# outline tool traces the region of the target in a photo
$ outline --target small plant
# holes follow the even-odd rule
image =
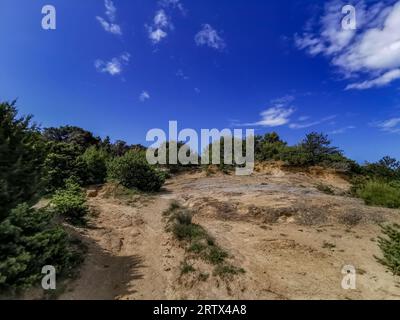
[[[206,255],[204,255],[204,258],[212,264],[217,265],[222,263],[228,256],[228,255],[225,251],[220,248],[216,246],[210,246]]]
[[[192,222],[192,213],[188,210],[181,207],[178,202],[173,202],[167,210],[163,213],[168,219],[167,230],[171,231],[179,241],[185,241],[187,251],[190,255],[191,258],[200,258],[206,262],[216,266],[214,274],[224,277],[228,274],[238,274],[241,269],[238,269],[226,263],[226,259],[229,257],[228,253],[216,245],[215,241],[212,236],[210,236],[204,228]],[[187,264],[186,259],[183,263],[181,268],[182,274],[188,273],[194,270],[192,266]],[[207,279],[202,280],[200,275],[199,280],[204,281]]]
[[[332,243],[325,241],[324,242],[322,247],[325,249],[328,249],[332,250],[337,247],[336,246],[336,245]]]
[[[377,258],[378,261],[384,265],[389,268],[394,275],[400,275],[400,225],[395,224],[393,225],[381,226],[383,233],[385,237],[378,237],[378,245],[382,252],[384,258]]]
[[[181,265],[181,275],[184,275],[189,273],[194,272],[196,271],[194,267],[185,260]]]
[[[81,225],[85,223],[85,216],[88,214],[89,210],[86,204],[85,194],[81,188],[78,184],[72,181],[68,181],[65,188],[56,192],[51,201],[52,207],[55,213],[61,215],[68,221],[74,224]]]
[[[204,282],[208,280],[209,276],[209,275],[210,274],[206,273],[201,272],[198,276],[198,280]]]
[[[230,278],[234,275],[246,273],[244,269],[235,267],[229,264],[220,264],[215,268],[214,273],[215,276],[218,276],[222,278]]]

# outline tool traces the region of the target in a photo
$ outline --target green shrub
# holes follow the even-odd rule
[[[181,275],[183,275],[194,272],[196,271],[194,267],[185,260],[181,265]]]
[[[218,276],[224,279],[231,279],[233,275],[241,274],[245,273],[245,270],[241,268],[238,268],[229,264],[221,264],[217,265],[214,271],[214,276]]]
[[[108,163],[108,178],[119,181],[124,186],[128,188],[136,188],[142,191],[151,192],[159,191],[166,180],[163,175],[156,171],[153,167],[149,165],[143,152],[129,151],[123,156],[115,158]]]
[[[78,161],[82,161],[86,170],[85,169],[84,185],[100,184],[104,183],[107,175],[107,168],[108,154],[104,150],[96,148],[94,146],[87,149],[83,155],[78,158]]]
[[[76,182],[68,181],[65,189],[58,190],[54,195],[51,201],[52,207],[55,213],[59,214],[65,218],[68,221],[74,224],[84,224],[85,220],[85,217],[89,211],[86,202],[85,194],[81,188]]]
[[[357,195],[364,200],[367,205],[381,206],[391,208],[400,208],[400,188],[394,186],[386,182],[382,182],[373,180],[368,182],[357,190]]]
[[[53,192],[58,189],[63,188],[67,179],[74,176],[80,184],[83,184],[85,179],[87,169],[84,162],[78,157],[82,154],[82,150],[78,145],[61,142],[51,142],[49,145],[49,151],[46,157],[44,166],[45,170],[45,177],[47,185],[47,192]]]
[[[387,237],[378,237],[378,244],[383,254],[383,258],[377,258],[379,262],[388,267],[392,271],[394,275],[400,275],[400,225],[396,224],[392,225],[382,226],[383,234]]]
[[[0,222],[6,217],[10,209],[23,202],[29,201],[35,196],[40,195],[43,186],[42,181],[42,172],[44,159],[46,151],[44,142],[41,136],[38,128],[31,124],[31,117],[24,117],[18,118],[17,111],[14,103],[0,103]]]
[[[18,290],[27,288],[38,283],[43,276],[41,273],[42,267],[46,265],[51,265],[55,267],[57,272],[57,277],[70,274],[72,270],[80,260],[79,255],[74,251],[70,249],[70,242],[66,233],[61,227],[55,226],[52,222],[53,214],[46,210],[37,210],[30,208],[28,205],[24,204],[11,211],[9,215],[0,225],[0,291],[5,292]]]

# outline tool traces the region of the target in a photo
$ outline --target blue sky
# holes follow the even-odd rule
[[[146,132],[154,128],[168,129],[168,121],[177,120],[180,129],[253,127],[260,134],[274,130],[290,143],[296,143],[309,131],[327,132],[335,144],[345,151],[346,155],[359,161],[375,161],[385,155],[400,156],[400,5],[395,1],[339,1],[191,0],[45,0],[0,0],[0,101],[17,99],[21,113],[30,113],[44,127],[70,124],[80,126],[103,137],[107,135],[133,143],[145,143]],[[42,30],[42,6],[50,4],[57,9],[57,30]],[[342,7],[348,2],[356,8],[357,30],[342,30]]]

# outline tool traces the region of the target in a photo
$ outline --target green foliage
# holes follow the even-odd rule
[[[144,152],[129,151],[125,155],[115,158],[108,163],[108,178],[119,181],[124,186],[128,188],[136,188],[142,191],[151,192],[159,191],[164,183],[165,179],[164,175],[157,171],[151,166],[147,162]]]
[[[62,216],[68,221],[74,224],[85,224],[85,217],[88,213],[88,208],[86,204],[85,194],[79,185],[75,182],[71,181],[67,181],[65,189],[58,190],[54,195],[51,201],[52,208],[56,214],[60,214]]]
[[[85,169],[84,178],[84,185],[100,184],[104,183],[107,175],[107,163],[109,156],[104,150],[93,147],[89,147],[83,155],[78,157],[77,163],[83,163]]]
[[[238,268],[230,264],[219,264],[215,269],[213,274],[215,275],[213,276],[218,276],[224,279],[231,279],[233,275],[241,274],[245,273],[245,270],[241,268]]]
[[[70,247],[68,236],[62,228],[54,225],[52,222],[53,215],[47,210],[38,210],[32,209],[26,204],[22,204],[11,211],[9,215],[4,221],[0,223],[0,291],[14,291],[20,289],[25,289],[38,283],[43,276],[41,272],[42,267],[46,265],[51,265],[55,267],[57,272],[57,276],[68,275],[74,266],[79,262],[80,258]]]
[[[400,188],[394,185],[383,181],[372,180],[367,182],[359,188],[356,192],[358,196],[364,200],[367,205],[381,206],[391,208],[400,208]]]
[[[57,128],[47,128],[43,130],[43,137],[47,140],[52,142],[61,143],[71,144],[76,146],[83,152],[88,148],[92,146],[99,145],[102,140],[98,137],[94,137],[92,133],[81,128],[73,126],[64,126]]]
[[[388,267],[392,271],[394,275],[400,275],[400,225],[396,224],[392,225],[382,226],[383,234],[387,237],[378,237],[378,244],[383,254],[383,258],[377,258],[379,262]]]
[[[205,229],[199,225],[192,223],[192,213],[178,204],[177,202],[173,202],[170,207],[164,212],[164,216],[168,217],[169,224],[173,224],[168,228],[179,241],[184,241],[187,247],[187,251],[190,255],[191,258],[201,258],[206,262],[215,266],[214,274],[223,278],[240,273],[244,271],[233,266],[225,261],[229,256],[227,252],[219,247]],[[185,273],[192,272],[191,265],[187,265],[186,259],[182,266],[182,271],[185,270]],[[199,276],[204,278],[204,274]]]
[[[181,275],[183,275],[194,272],[195,270],[195,268],[185,260],[181,265]]]
[[[258,136],[255,137],[255,156],[256,160],[261,161],[280,160],[281,156],[285,151],[287,147],[287,143],[281,140],[279,136],[276,132],[265,134],[264,137]]]
[[[0,103],[0,223],[6,216],[8,211],[19,203],[28,201],[42,190],[42,181],[41,177],[45,152],[45,145],[39,131],[36,126],[32,125],[30,116],[18,118],[15,102],[11,103]]]
[[[363,174],[372,178],[377,179],[388,181],[396,180],[400,180],[400,162],[393,158],[386,156],[379,161],[375,163],[367,163],[363,168]]]
[[[64,142],[51,142],[49,145],[49,151],[45,160],[45,178],[47,185],[47,191],[52,192],[65,186],[65,181],[71,177],[75,177],[81,183],[85,182],[84,176],[86,176],[86,168],[85,164],[79,156],[82,154],[82,149],[76,144],[71,144]]]

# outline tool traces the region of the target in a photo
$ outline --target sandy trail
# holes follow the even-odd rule
[[[166,270],[170,269],[169,254],[171,250],[168,246],[167,235],[164,231],[161,212],[168,207],[169,201],[161,198],[152,199],[145,205],[138,208],[111,200],[98,197],[90,199],[90,205],[96,211],[96,216],[90,219],[92,227],[81,231],[81,236],[88,249],[88,253],[78,279],[70,285],[67,292],[61,295],[59,299],[168,299],[169,278]]]
[[[381,233],[375,220],[399,222],[399,212],[394,210],[366,207],[359,200],[340,195],[324,195],[315,188],[315,178],[300,174],[283,174],[258,174],[253,177],[240,177],[218,175],[214,177],[206,177],[201,174],[188,174],[176,177],[167,183],[163,194],[137,199],[131,203],[99,195],[89,200],[91,206],[97,214],[91,218],[91,228],[80,229],[80,235],[89,250],[78,279],[71,283],[60,299],[317,299],[400,299],[400,288],[399,279],[392,276],[373,256],[381,254],[375,240]],[[202,225],[230,255],[234,264],[247,272],[227,281],[213,275],[212,268],[199,261],[193,274],[182,277],[180,266],[185,258],[185,251],[165,228],[162,212],[167,209],[172,200],[177,200],[194,211],[194,223]],[[342,267],[348,263],[357,267],[357,290],[345,290],[341,289]],[[351,228],[339,222],[341,214],[355,212],[363,219]],[[340,179],[327,177],[328,182],[340,191],[346,188],[346,183]],[[311,214],[302,219],[311,224],[303,225],[296,220],[304,213]],[[198,275],[207,273],[207,281],[198,281]]]

